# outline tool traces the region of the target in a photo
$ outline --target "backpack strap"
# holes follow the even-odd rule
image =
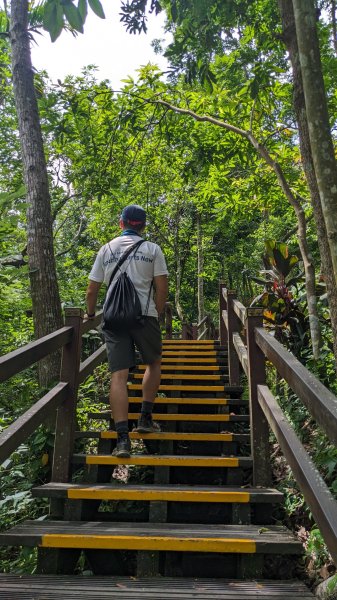
[[[109,281],[108,288],[109,288],[112,281],[117,271],[121,266],[127,258],[135,249],[135,252],[144,241],[144,239],[140,240],[125,252],[119,260],[114,269],[112,273]]]

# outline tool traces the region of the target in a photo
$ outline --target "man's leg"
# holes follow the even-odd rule
[[[131,446],[129,438],[128,421],[128,399],[127,384],[129,369],[124,369],[122,370],[116,371],[111,374],[110,395],[110,404],[112,415],[114,421],[117,434],[116,455],[122,457],[126,457],[130,456],[130,452]]]
[[[161,372],[161,357],[152,363],[148,364],[143,377],[142,388],[142,395],[143,399],[142,403],[141,412],[136,430],[141,433],[160,432],[160,428],[157,423],[153,423],[152,418],[152,412],[157,392],[160,384]]]

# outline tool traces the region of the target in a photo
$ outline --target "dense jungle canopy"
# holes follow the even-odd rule
[[[64,306],[83,306],[87,278],[98,248],[119,233],[118,218],[124,205],[138,203],[148,212],[147,236],[163,248],[170,274],[170,300],[174,308],[176,328],[181,320],[198,321],[208,312],[217,321],[219,280],[223,280],[249,305],[263,292],[268,262],[263,263],[267,239],[282,242],[281,255],[297,256],[286,274],[292,305],[300,308],[301,319],[295,314],[287,341],[306,365],[317,373],[324,383],[336,392],[335,365],[337,354],[337,170],[335,160],[337,105],[337,13],[335,0],[128,0],[121,2],[121,25],[134,35],[146,35],[146,11],[165,14],[167,31],[173,35],[171,44],[155,39],[154,48],[168,58],[170,69],[164,74],[153,63],[140,68],[136,79],[126,76],[120,89],[112,89],[109,80],[99,81],[94,65],[85,66],[81,74],[53,83],[48,76],[48,63],[42,73],[32,70],[29,44],[43,27],[54,41],[66,29],[82,33],[88,9],[104,19],[104,3],[97,0],[48,0],[44,1],[6,0],[0,13],[0,299],[1,355],[61,326]],[[4,425],[28,404],[28,396],[39,386],[32,372],[12,380],[5,389],[0,424]],[[41,367],[39,383],[47,386],[58,370],[58,356],[53,364]],[[275,309],[267,304],[273,323],[280,317],[283,330],[290,324],[282,315],[283,305]],[[266,290],[283,289],[284,282],[274,279]],[[20,390],[21,406],[12,407],[12,396]],[[329,475],[337,465],[337,457],[330,455]]]

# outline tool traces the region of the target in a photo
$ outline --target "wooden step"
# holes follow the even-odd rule
[[[122,464],[127,465],[184,467],[193,467],[200,468],[204,467],[221,468],[226,468],[230,467],[237,468],[251,468],[253,460],[249,457],[234,457],[212,456],[167,455],[133,454],[128,458],[120,458],[113,455],[95,455],[75,454],[73,457],[73,464],[101,465],[113,465]]]
[[[53,497],[73,499],[120,500],[151,501],[219,503],[278,503],[282,501],[283,495],[275,489],[228,487],[169,485],[104,485],[57,483],[49,483],[32,489],[33,496],[40,497]]]
[[[219,375],[197,374],[185,374],[165,373],[165,372],[161,374],[161,380],[170,380],[175,381],[173,380],[188,381],[205,381],[210,382],[217,381],[215,382],[223,381],[227,377]],[[144,375],[141,373],[136,373],[131,376],[135,379],[142,380]]]
[[[167,363],[176,364],[191,364],[195,365],[197,363],[199,366],[201,363],[210,364],[208,363],[215,364],[215,357],[198,357],[197,361],[196,358],[177,357],[174,354],[170,357],[166,357],[162,358],[162,366]],[[219,365],[223,364],[225,368],[227,365],[227,361],[225,360],[222,361],[217,359],[216,364]]]
[[[164,349],[162,353],[162,357],[167,357],[172,356],[177,357],[181,356],[192,357],[207,356],[205,357],[227,356],[227,351],[209,350],[205,349],[205,350],[196,351],[186,350],[179,350],[175,351],[169,350]]]
[[[223,372],[229,369],[225,367],[221,367],[215,364],[213,365],[177,365],[179,366],[173,365],[168,365],[164,364],[166,365],[161,365],[161,371],[172,371],[176,370],[181,371],[195,371],[200,372],[198,371],[213,372],[211,371],[219,372]],[[144,371],[147,367],[147,365],[139,364],[141,365],[137,365],[137,370]]]
[[[0,545],[38,546],[44,548],[78,548],[158,551],[236,553],[251,554],[255,553],[270,554],[303,554],[302,544],[296,540],[289,530],[280,526],[269,526],[265,528],[254,525],[203,525],[195,524],[189,525],[165,523],[127,523],[52,521],[27,521],[7,531],[0,534]]]
[[[203,392],[207,394],[215,392],[234,393],[238,393],[238,394],[242,392],[242,387],[238,386],[220,385],[194,385],[196,386],[185,384],[187,385],[169,385],[164,384],[159,386],[159,392],[171,391],[192,392]],[[128,384],[128,390],[142,390],[142,384],[134,384],[130,383],[132,384]]]
[[[166,340],[166,339],[162,341],[163,345],[196,345],[200,346],[213,344],[214,345],[220,345],[220,341],[218,340],[192,340],[174,339]]]
[[[177,345],[167,345],[163,344],[163,349],[173,351],[173,350],[178,351],[186,350],[191,351],[206,352],[215,350],[220,352],[221,351],[227,351],[227,347],[218,345],[218,346],[213,345],[215,344],[206,344],[201,346],[195,345],[183,345],[185,344]]]
[[[186,398],[178,397],[157,397],[155,400],[155,405],[162,404],[166,405],[174,404],[181,405],[185,405],[222,406],[228,406],[232,405],[239,406],[244,406],[248,408],[248,400],[244,399],[236,398],[198,398],[190,397]],[[142,397],[130,396],[128,399],[129,403],[136,403],[134,404],[142,403]],[[101,399],[102,402],[109,403],[109,399],[110,398],[106,397]]]
[[[114,577],[90,577],[68,576],[34,575],[18,575],[0,574],[0,600],[88,600],[159,600],[263,600],[313,600],[314,596],[301,581],[239,580],[180,578],[175,579],[164,577],[156,578]]]
[[[195,433],[173,432],[162,432],[147,434],[143,434],[136,432],[129,432],[130,439],[142,439],[146,436],[146,440],[161,440],[184,441],[189,442],[194,441],[217,442],[229,443],[234,442],[239,442],[247,444],[250,442],[250,438],[249,434],[227,433]],[[103,431],[99,432],[92,432],[96,437],[100,437],[102,439],[116,439],[117,435],[116,431]],[[79,437],[91,437],[89,432],[79,432],[83,434]]]
[[[153,419],[156,421],[165,421],[208,422],[249,422],[249,415],[232,415],[215,413],[217,414],[190,414],[168,413],[153,413]],[[99,413],[88,413],[88,418],[93,419],[102,420],[110,419],[111,415],[110,411],[103,411]],[[128,416],[129,420],[137,420],[140,414],[138,413],[129,413]]]

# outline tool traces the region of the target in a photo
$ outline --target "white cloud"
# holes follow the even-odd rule
[[[149,15],[148,22],[148,32],[134,35],[127,33],[124,26],[120,21],[120,0],[101,0],[106,16],[105,20],[98,18],[90,9],[84,28],[84,34],[79,34],[75,39],[70,32],[63,32],[56,42],[51,43],[49,35],[42,30],[43,36],[39,35],[35,36],[36,43],[32,45],[32,61],[35,68],[39,70],[45,69],[48,73],[52,80],[62,79],[68,74],[78,75],[83,67],[94,63],[99,69],[99,79],[109,79],[115,88],[120,87],[120,80],[125,78],[129,75],[134,76],[137,68],[150,62],[158,64],[164,71],[167,67],[167,61],[161,56],[155,54],[151,46],[151,41],[156,38],[164,39],[165,35],[163,27],[164,23],[163,15]]]

